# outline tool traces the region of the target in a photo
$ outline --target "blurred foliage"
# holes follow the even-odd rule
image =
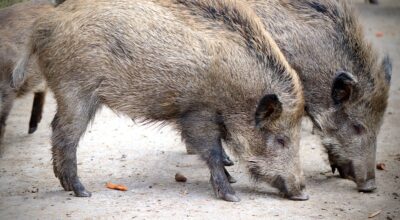
[[[0,8],[2,8],[10,6],[16,3],[22,2],[27,0],[0,0]]]

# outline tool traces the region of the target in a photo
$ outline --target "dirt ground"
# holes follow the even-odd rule
[[[52,170],[49,138],[50,132],[49,125],[55,111],[55,103],[52,97],[48,96],[43,120],[37,132],[31,136],[27,134],[30,109],[32,102],[32,95],[17,101],[8,121],[8,125],[0,158],[0,219],[154,219],[158,218],[173,219],[361,219],[367,219],[369,214],[380,211],[375,219],[400,219],[400,59],[400,0],[383,0],[379,6],[365,5],[361,0],[357,0],[356,4],[360,11],[367,36],[382,53],[388,52],[392,57],[394,64],[389,106],[385,118],[385,122],[379,135],[377,161],[386,163],[386,170],[377,172],[378,190],[373,194],[358,193],[353,182],[341,179],[332,174],[318,137],[311,134],[311,123],[305,119],[302,133],[301,152],[310,200],[303,202],[290,201],[280,197],[276,190],[264,185],[256,185],[250,181],[242,166],[237,161],[235,166],[228,168],[239,181],[233,186],[241,200],[238,204],[218,200],[214,197],[209,180],[208,168],[196,156],[186,155],[185,148],[176,132],[171,127],[143,126],[135,124],[129,119],[115,114],[108,109],[104,109],[100,112],[82,140],[78,152],[78,164],[80,179],[93,194],[91,198],[76,198],[71,193],[63,191]],[[110,190],[104,186],[107,181],[124,184],[130,189],[125,192]],[[189,180],[185,183],[177,183],[174,179],[175,172],[182,172]],[[377,37],[377,32],[382,32],[383,36]]]

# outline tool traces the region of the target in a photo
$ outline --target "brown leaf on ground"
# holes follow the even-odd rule
[[[110,182],[107,182],[106,185],[107,188],[117,190],[123,191],[127,191],[128,189],[126,186],[118,184],[114,184]]]
[[[384,33],[382,32],[377,32],[375,33],[376,37],[378,37],[379,38],[384,36]]]

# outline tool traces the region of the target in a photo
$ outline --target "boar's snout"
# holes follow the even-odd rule
[[[352,180],[357,184],[358,191],[363,192],[373,192],[377,187],[375,181],[375,175],[374,171],[368,173],[359,167],[358,168],[354,166],[352,162],[351,162],[339,165],[331,165],[332,171],[334,174],[336,169],[338,170],[341,178],[344,178]]]
[[[296,178],[292,177],[286,178],[279,176],[272,182],[272,186],[273,186],[279,189],[285,196],[287,198],[291,200],[300,201],[305,201],[309,199],[309,197],[304,191],[305,187],[304,180],[296,181]]]
[[[377,187],[375,181],[375,179],[370,179],[360,184],[358,184],[358,191],[363,192],[373,192]]]

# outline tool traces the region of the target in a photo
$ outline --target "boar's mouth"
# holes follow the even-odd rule
[[[288,184],[285,179],[281,176],[277,176],[273,182],[271,184],[272,186],[277,188],[279,189],[281,193],[283,193],[285,197],[291,200],[300,201],[305,201],[309,199],[309,196],[302,191],[305,189],[305,185],[301,184],[300,187],[294,187],[296,188],[290,187],[293,189],[289,189]]]
[[[352,162],[347,162],[349,163],[341,164],[342,165],[333,164],[331,165],[332,173],[334,174],[336,170],[337,169],[341,178],[349,179],[355,181],[356,177],[355,176],[354,167],[352,164]]]
[[[350,162],[343,164],[339,165],[333,164],[331,165],[332,171],[334,174],[337,168],[337,171],[338,169],[341,178],[349,179],[353,181],[357,184],[358,187],[358,191],[363,192],[372,192],[377,188],[375,183],[375,179],[370,179],[365,181],[361,181],[357,180],[354,167],[352,162]]]

